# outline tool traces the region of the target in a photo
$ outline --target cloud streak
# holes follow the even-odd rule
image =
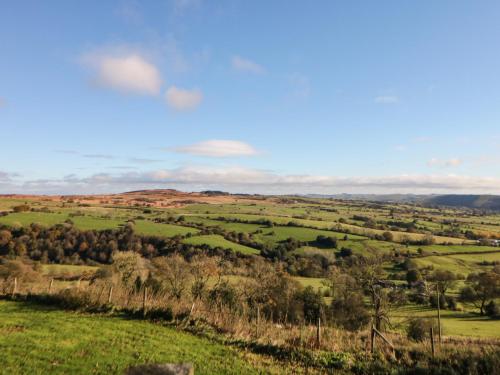
[[[138,189],[170,187],[185,190],[219,189],[231,192],[273,194],[292,194],[315,193],[331,194],[338,193],[431,193],[481,193],[500,194],[500,178],[451,175],[404,175],[373,177],[347,177],[312,175],[280,174],[270,171],[233,166],[228,167],[191,166],[173,169],[162,169],[144,172],[102,173],[92,175],[87,177],[67,176],[61,179],[47,180],[15,181],[12,175],[6,173],[0,174],[0,192],[9,193],[51,193],[56,194],[87,193],[112,193]]]
[[[374,102],[378,104],[395,104],[399,102],[399,97],[392,95],[382,95],[374,98]]]
[[[442,168],[457,167],[463,164],[463,160],[456,158],[446,159],[446,160],[435,158],[431,158],[426,164],[430,167],[440,167]]]
[[[264,67],[257,63],[251,60],[250,60],[237,55],[232,57],[231,62],[232,68],[237,71],[256,74],[261,74],[265,73],[265,71]]]
[[[225,157],[248,156],[253,156],[258,154],[258,151],[252,146],[244,142],[232,140],[208,140],[191,145],[174,148],[173,151],[180,153],[183,153],[200,156],[215,157]]]

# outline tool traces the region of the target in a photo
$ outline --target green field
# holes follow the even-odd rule
[[[483,262],[500,262],[500,253],[492,253],[488,254],[462,254],[443,256],[432,256],[414,259],[420,267],[425,267],[430,266],[436,269],[442,269],[447,270],[464,275],[474,272],[479,272],[491,268],[491,266],[480,264]]]
[[[26,212],[22,213],[12,213],[6,216],[0,218],[0,224],[5,224],[11,226],[25,226],[36,223],[46,226],[50,226],[63,223],[69,219],[73,222],[76,227],[82,230],[98,230],[113,229],[124,223],[124,221],[111,218],[107,218],[91,216],[76,216],[70,217],[69,213],[56,213],[34,212]]]
[[[182,241],[187,244],[197,245],[201,245],[205,244],[213,248],[220,247],[226,249],[230,249],[236,252],[239,252],[243,254],[258,254],[261,252],[259,250],[238,244],[227,240],[219,235],[205,235],[201,236],[195,236],[187,238]]]
[[[11,213],[6,216],[0,217],[0,223],[5,224],[11,226],[24,226],[29,225],[32,223],[39,223],[46,226],[49,226],[62,223],[69,218],[67,214],[54,213],[34,212],[25,212],[21,213]]]
[[[156,223],[151,221],[143,220],[136,220],[135,223],[134,229],[138,234],[154,236],[167,237],[172,237],[178,235],[184,236],[188,234],[195,234],[199,232],[199,230],[192,228],[177,225],[160,223]]]
[[[0,350],[2,354],[0,374],[121,374],[128,366],[149,363],[193,363],[196,374],[258,374],[268,370],[257,367],[244,357],[243,353],[226,346],[170,328],[148,322],[96,315],[89,315],[62,311],[25,303],[0,301]]]
[[[487,317],[481,316],[476,313],[456,311],[446,310],[441,310],[441,319],[443,330],[443,335],[448,336],[467,336],[489,338],[498,338],[500,334],[500,321],[491,319]],[[426,307],[418,306],[406,306],[394,312],[394,321],[404,322],[410,318],[415,317],[427,317],[437,319],[437,310]]]

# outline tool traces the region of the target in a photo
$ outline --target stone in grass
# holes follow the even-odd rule
[[[188,363],[182,364],[147,364],[130,367],[126,370],[125,375],[194,375],[194,369],[193,365]]]

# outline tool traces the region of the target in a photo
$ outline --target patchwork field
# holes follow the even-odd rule
[[[323,281],[329,277],[329,267],[352,256],[359,256],[372,259],[385,258],[387,274],[399,285],[405,285],[405,271],[400,264],[407,257],[428,274],[436,269],[450,271],[460,278],[455,287],[455,297],[469,274],[491,270],[500,262],[500,247],[474,240],[465,234],[472,233],[479,239],[500,238],[500,215],[489,213],[479,214],[465,210],[429,208],[404,204],[369,204],[364,202],[288,197],[262,197],[228,196],[220,197],[171,193],[165,192],[158,195],[142,193],[123,195],[91,197],[0,197],[0,210],[4,211],[4,216],[0,216],[0,224],[15,228],[26,227],[33,223],[48,227],[59,224],[69,225],[83,231],[98,231],[123,228],[128,222],[133,223],[133,230],[137,235],[164,238],[178,238],[179,244],[216,249],[227,249],[245,256],[272,256],[279,250],[288,263],[288,270],[303,287],[309,286],[323,294],[328,290]],[[478,316],[475,307],[459,304],[460,311],[444,311],[442,316],[447,333],[454,335],[500,336],[500,321]],[[43,272],[48,275],[65,277],[55,281],[63,287],[76,283],[65,279],[97,270],[99,259],[88,264],[43,264]],[[433,314],[432,310],[415,305],[399,312],[405,316]],[[13,212],[21,205],[28,206],[21,212]],[[226,275],[233,281],[242,276]],[[59,262],[72,263],[71,259],[65,258]],[[321,238],[330,239],[327,245]],[[326,296],[326,301],[331,302],[331,297]]]

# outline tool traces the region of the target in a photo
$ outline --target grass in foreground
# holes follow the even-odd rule
[[[171,363],[188,362],[194,364],[196,374],[252,374],[263,373],[263,369],[258,369],[244,357],[244,353],[217,343],[166,327],[142,321],[128,320],[120,318],[61,311],[50,308],[19,302],[0,301],[0,349],[2,356],[0,374],[121,374],[129,365],[149,363]]]

